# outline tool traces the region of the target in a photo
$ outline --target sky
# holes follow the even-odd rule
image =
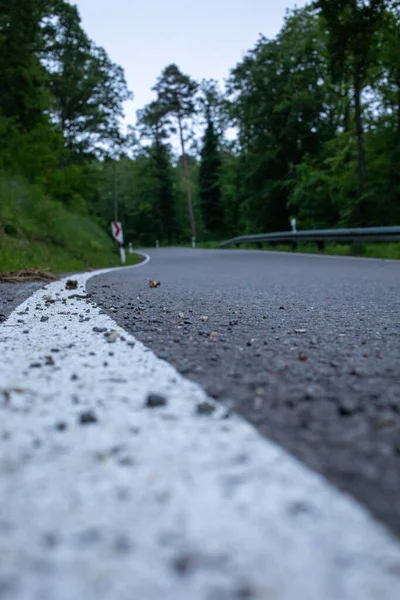
[[[182,71],[197,80],[213,78],[221,82],[228,77],[230,71],[255,44],[260,34],[272,39],[283,25],[286,10],[307,5],[307,0],[200,0],[196,2],[186,0],[72,0],[78,7],[82,20],[82,27],[94,42],[105,49],[113,61],[123,67],[129,88],[134,94],[134,100],[125,105],[126,123],[134,123],[136,111],[156,97],[151,90],[163,68],[169,64],[176,63]]]

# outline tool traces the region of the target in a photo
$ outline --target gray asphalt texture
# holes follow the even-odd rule
[[[8,316],[9,316],[14,309],[37,290],[44,286],[46,283],[37,283],[28,282],[24,283],[0,283],[0,324]]]
[[[264,435],[275,441],[313,469],[321,473],[337,487],[353,495],[395,533],[400,534],[400,262],[229,250],[158,249],[149,252],[153,260],[143,267],[118,271],[93,278],[87,286],[93,300],[119,323],[188,378],[200,383],[210,395],[244,416]],[[160,287],[149,288],[149,279],[161,281]]]

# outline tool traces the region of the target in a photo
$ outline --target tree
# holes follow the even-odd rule
[[[199,88],[198,103],[197,113],[200,114],[206,127],[210,118],[212,120],[216,133],[222,142],[226,131],[230,123],[230,115],[229,111],[230,107],[228,99],[221,91],[218,82],[213,79],[205,79],[201,81]]]
[[[57,0],[55,14],[48,20],[44,29],[44,36],[46,45],[42,60],[49,71],[48,86],[53,97],[52,116],[62,133],[67,148],[76,153],[105,152],[111,147],[119,147],[122,142],[120,120],[123,116],[123,103],[133,96],[128,90],[122,68],[112,62],[103,48],[96,46],[87,36],[81,26],[81,22],[77,7],[69,4],[61,0]]]
[[[332,94],[325,82],[327,78],[327,63],[324,48],[324,36],[318,16],[310,8],[295,11],[289,15],[282,30],[275,40],[260,38],[257,44],[232,71],[228,83],[233,123],[238,129],[237,151],[239,155],[238,166],[239,172],[237,193],[239,197],[238,219],[244,231],[274,231],[287,229],[289,224],[288,202],[290,191],[288,184],[295,175],[295,169],[306,154],[317,155],[325,141],[334,133],[336,116],[332,108]]]
[[[377,85],[381,107],[381,128],[384,148],[380,148],[379,155],[388,150],[391,154],[388,189],[382,195],[387,198],[384,211],[387,222],[391,221],[398,222],[400,218],[400,5],[394,1],[392,10],[385,13],[380,39],[378,44],[381,49],[377,71]]]
[[[201,152],[201,157],[199,177],[199,191],[202,214],[205,227],[211,233],[216,234],[220,234],[223,228],[223,215],[221,201],[220,177],[221,161],[218,139],[209,110],[207,112],[207,128],[204,136],[203,145]]]
[[[197,236],[195,219],[194,215],[192,193],[188,159],[185,148],[185,119],[192,117],[195,112],[195,97],[198,87],[197,83],[191,79],[188,75],[183,74],[175,64],[171,64],[165,68],[158,79],[156,84],[153,89],[157,93],[158,97],[157,101],[164,115],[170,115],[174,117],[177,123],[181,148],[183,168],[186,188],[189,216],[191,227],[193,240],[195,241]]]
[[[168,139],[168,134],[167,130],[170,126],[170,122],[166,114],[163,106],[161,106],[159,102],[153,101],[137,112],[137,126],[141,139],[148,140],[153,144],[160,142],[164,142]]]
[[[0,117],[13,120],[21,131],[30,131],[38,124],[46,121],[45,112],[50,102],[50,97],[44,86],[46,72],[39,60],[38,53],[41,47],[41,28],[42,20],[49,11],[51,5],[50,0],[38,0],[34,2],[27,0],[2,0],[0,14],[0,66],[1,80]]]
[[[171,160],[169,148],[165,142],[167,138],[167,133],[166,129],[169,125],[169,121],[163,107],[157,102],[152,102],[142,110],[138,112],[138,127],[142,137],[151,140],[152,144],[148,150],[148,155],[154,164],[154,175],[157,182],[155,195],[156,203],[157,220],[159,223],[157,237],[159,239],[167,239],[168,243],[171,243],[177,228],[176,217],[176,205],[173,186],[172,175]]]
[[[365,193],[366,180],[365,133],[364,129],[362,103],[362,92],[365,87],[369,69],[375,53],[374,38],[381,22],[388,0],[337,0],[333,2],[329,0],[317,0],[316,5],[320,10],[325,20],[329,34],[329,48],[331,63],[331,71],[334,82],[341,81],[347,77],[351,80],[353,89],[355,122],[358,148],[358,168],[360,197]],[[365,204],[361,198],[359,209],[359,219],[365,223]]]

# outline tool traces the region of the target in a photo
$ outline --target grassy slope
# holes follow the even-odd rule
[[[36,267],[56,273],[60,273],[80,271],[90,268],[103,268],[121,266],[119,253],[112,249],[108,251],[102,250],[90,250],[80,253],[78,257],[75,253],[50,244],[21,239],[0,235],[0,272],[5,272]],[[126,265],[137,264],[141,259],[138,254],[126,255]]]
[[[117,266],[121,264],[119,254],[109,234],[90,216],[71,212],[62,205],[46,197],[37,186],[30,185],[20,179],[11,178],[3,175],[0,179],[0,271],[8,271],[38,267],[49,270],[55,273],[83,270],[89,267],[96,268]],[[127,255],[127,264],[134,264],[140,260],[137,255]]]

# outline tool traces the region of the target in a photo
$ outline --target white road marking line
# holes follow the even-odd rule
[[[181,377],[170,365],[159,359],[96,308],[79,299],[67,299],[74,293],[83,294],[86,281],[96,273],[75,276],[80,285],[77,291],[65,291],[65,280],[50,284],[22,304],[0,328],[0,597],[12,600],[220,600],[247,598],[274,600],[398,600],[400,585],[400,544],[353,500],[343,495],[237,417],[224,418],[222,407],[209,416],[198,416],[194,408],[207,397],[199,387]],[[163,408],[144,408],[149,391],[163,394],[169,401]],[[120,335],[116,343],[108,343],[103,333],[93,333],[93,326],[114,330]],[[83,413],[97,419],[95,423],[79,424]],[[43,296],[58,300],[46,306]]]

